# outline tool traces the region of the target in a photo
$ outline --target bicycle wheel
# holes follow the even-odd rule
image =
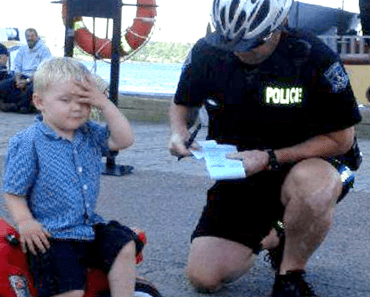
[[[139,278],[135,280],[137,281],[136,282],[134,296],[137,297],[161,297],[161,296],[158,290],[157,290],[153,284],[146,280]]]

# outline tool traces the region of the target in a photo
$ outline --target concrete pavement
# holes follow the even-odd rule
[[[194,291],[184,276],[184,270],[188,252],[190,235],[198,219],[205,201],[205,192],[212,183],[206,175],[203,162],[187,158],[179,162],[168,153],[167,146],[170,130],[167,123],[157,124],[145,122],[131,121],[136,135],[136,142],[134,146],[119,154],[116,160],[117,164],[126,164],[136,167],[131,175],[120,177],[102,176],[98,212],[107,218],[116,219],[129,226],[138,226],[147,232],[149,242],[146,248],[144,262],[138,269],[140,274],[155,283],[164,297],[198,297],[205,296]],[[370,297],[370,231],[369,215],[370,201],[370,139],[360,138],[359,143],[364,155],[364,162],[358,173],[356,188],[350,192],[344,201],[338,205],[333,226],[326,240],[313,256],[308,265],[307,276],[320,296],[331,297]],[[275,276],[263,258],[265,254],[261,253],[250,273],[218,292],[213,296],[232,297],[250,297],[269,296]],[[7,141],[15,132],[32,124],[33,116],[0,112],[0,173],[2,174]],[[0,214],[6,215],[2,199],[0,199]],[[204,138],[207,132],[203,128],[198,138]]]

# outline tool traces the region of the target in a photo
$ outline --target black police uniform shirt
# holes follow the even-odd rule
[[[270,57],[259,65],[253,66],[242,63],[234,54],[221,51],[210,46],[202,39],[197,42],[185,62],[174,99],[174,103],[196,108],[205,105],[209,116],[209,124],[208,139],[214,139],[220,143],[236,144],[240,150],[247,149],[259,149],[288,147],[302,142],[315,136],[351,127],[361,121],[361,116],[346,72],[338,56],[327,46],[313,35],[303,32],[284,30],[277,48]]]

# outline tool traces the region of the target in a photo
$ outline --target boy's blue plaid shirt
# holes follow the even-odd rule
[[[109,133],[108,129],[94,122],[89,122],[77,130],[73,142],[59,136],[49,127],[42,122],[42,117],[38,116],[34,125],[27,129],[18,133],[10,140],[6,162],[3,184],[3,191],[14,195],[26,197],[33,216],[52,234],[53,238],[89,240],[94,239],[93,225],[99,222],[103,222],[102,218],[94,213],[99,191],[102,155],[108,150],[108,143]]]

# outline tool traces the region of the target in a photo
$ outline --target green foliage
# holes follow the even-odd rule
[[[184,44],[180,43],[160,42],[150,42],[143,47],[134,55],[130,59],[130,61],[142,62],[163,63],[182,63],[186,57],[193,44],[188,43]]]

